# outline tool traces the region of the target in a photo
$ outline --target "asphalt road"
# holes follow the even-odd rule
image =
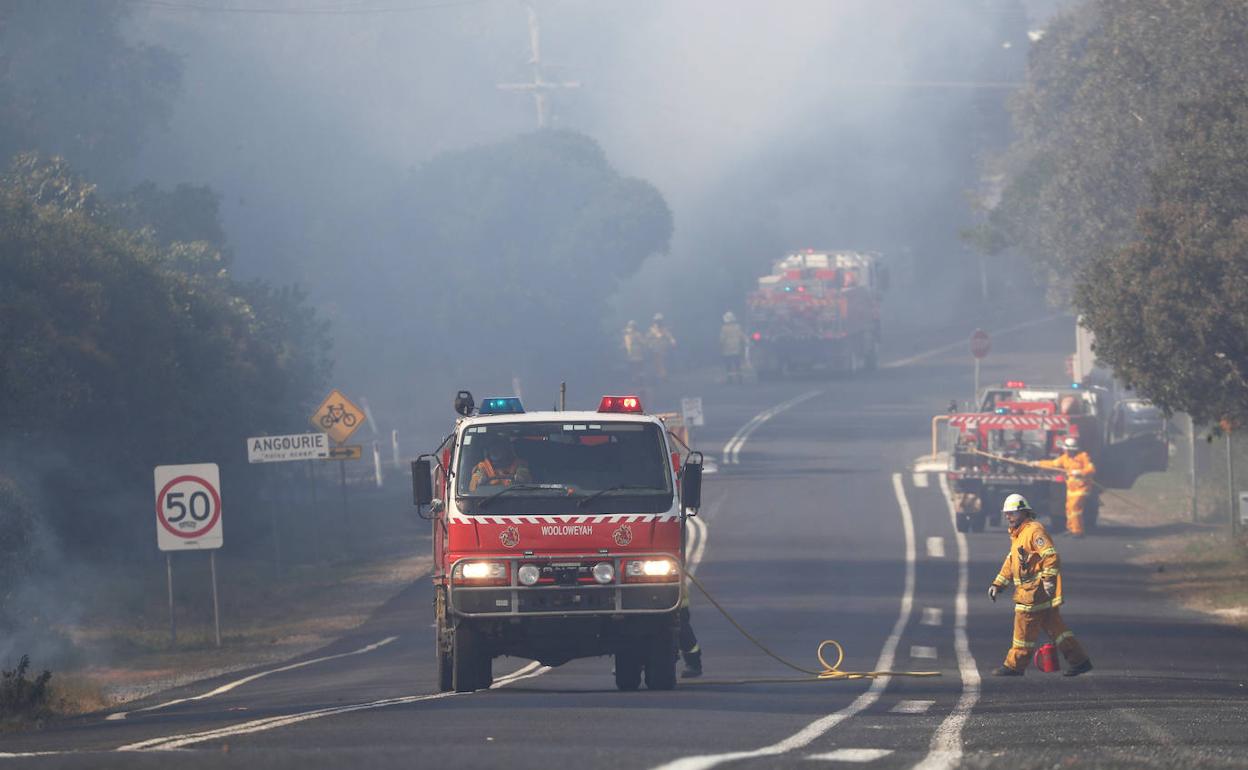
[[[722,463],[707,481],[699,534],[705,544],[696,573],[736,618],[780,654],[813,668],[818,641],[831,638],[845,645],[845,670],[935,670],[940,678],[741,684],[731,680],[784,678],[794,675],[760,654],[699,596],[693,602],[694,623],[705,650],[706,679],[667,692],[616,692],[609,658],[583,660],[549,671],[523,660],[498,660],[493,690],[457,696],[435,692],[430,585],[421,580],[379,610],[365,625],[323,650],[287,664],[192,685],[133,704],[124,719],[97,714],[34,733],[0,736],[0,764],[37,767],[510,768],[593,767],[614,768],[809,767],[816,763],[901,767],[1248,767],[1248,635],[1175,608],[1146,590],[1147,575],[1126,561],[1147,530],[1108,527],[1080,542],[1057,536],[1069,602],[1063,614],[1090,652],[1096,671],[1073,679],[1031,670],[1022,680],[992,678],[1011,640],[1012,604],[989,602],[985,591],[1008,545],[1001,529],[958,537],[938,477],[910,470],[914,459],[927,451],[929,419],[954,397],[970,397],[970,368],[963,342],[934,334],[892,341],[892,365],[862,378],[729,386],[690,372],[652,395],[661,404],[681,395],[703,395],[709,425],[696,435],[697,445]],[[997,335],[983,377],[1054,380],[1072,336],[1069,320],[1058,319]]]

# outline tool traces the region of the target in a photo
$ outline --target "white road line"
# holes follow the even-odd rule
[[[962,692],[954,708],[934,733],[928,754],[922,762],[915,766],[917,770],[946,770],[960,765],[963,757],[962,733],[970,714],[979,698],[981,680],[976,662],[970,650],[967,634],[968,547],[965,535],[956,531],[956,514],[951,493],[946,478],[940,476],[940,487],[946,501],[958,548],[959,568],[958,590],[955,602],[954,645],[963,687]]]
[[[739,464],[739,457],[741,449],[755,430],[774,417],[799,404],[821,394],[823,390],[813,390],[765,410],[754,417],[739,429],[724,446],[721,464]]]
[[[889,710],[890,712],[901,714],[925,714],[934,704],[935,700],[902,700]]]
[[[945,558],[946,554],[943,537],[937,536],[931,536],[926,539],[926,545],[927,555],[931,558]]]
[[[912,479],[913,483],[916,488],[927,488],[929,485],[929,480],[927,472],[916,472],[912,474]]]
[[[266,731],[328,716],[434,700],[458,695],[452,691],[426,695],[396,697],[365,703],[325,708],[293,714],[255,720],[224,728],[151,739],[119,747],[116,751],[165,751],[214,740]]]
[[[888,685],[890,677],[882,677],[872,680],[869,688],[846,707],[812,722],[798,732],[774,744],[755,750],[683,757],[660,766],[660,770],[703,770],[731,761],[779,755],[804,748],[842,722],[866,709],[878,700]],[[912,613],[915,579],[916,548],[913,515],[905,495],[901,473],[894,473],[892,480],[901,515],[905,540],[905,579],[899,614],[890,634],[883,645],[874,670],[889,670],[893,666],[897,648]]]
[[[297,669],[312,665],[366,653],[374,651],[397,640],[398,636],[391,636],[357,650],[298,662],[281,667],[256,673],[228,683],[208,692],[199,695],[177,699],[147,707],[130,711],[113,713],[106,717],[107,721],[125,720],[129,714],[139,713],[157,710],[184,703],[202,700],[226,693],[243,685],[270,675]]]
[[[807,760],[815,760],[860,763],[870,762],[890,755],[894,751],[883,749],[844,748],[835,750],[831,752],[808,755]]]
[[[879,368],[899,368],[944,353],[966,347],[969,343],[965,341],[961,341],[932,349],[910,357],[882,364]],[[995,336],[1000,336],[1046,323],[1063,317],[1063,314],[1056,314],[1024,322],[991,332]]]
[[[497,689],[506,686],[515,682],[540,676],[551,670],[551,666],[543,666],[539,663],[534,661],[511,673],[495,679],[488,689]]]
[[[701,517],[697,516],[688,519],[689,525],[695,536],[691,538],[693,543],[690,548],[686,569],[688,573],[695,574],[698,567],[703,560],[706,548],[708,533],[708,527]]]
[[[910,649],[910,657],[916,659],[929,659],[933,660],[938,658],[937,648],[932,646],[913,645]]]
[[[942,620],[943,612],[942,608],[934,607],[924,607],[921,612],[921,617],[920,624],[930,626],[938,626],[942,624]]]

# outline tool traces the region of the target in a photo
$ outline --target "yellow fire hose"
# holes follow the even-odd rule
[[[1035,465],[1034,462],[1019,460],[987,452],[970,447],[967,451],[972,454],[1008,463],[1027,467],[1056,474],[1061,473],[1066,473],[1062,468],[1047,468]],[[1092,479],[1084,478],[1084,482],[1094,486],[1104,494],[1108,495],[1128,504],[1146,513],[1156,515],[1156,512],[1126,496],[1109,489]]]
[[[940,671],[841,671],[840,666],[844,658],[844,650],[841,644],[828,638],[819,644],[816,654],[823,670],[814,670],[795,664],[774,652],[737,622],[694,575],[688,574],[688,578],[721,614],[749,641],[766,655],[780,664],[808,676],[797,678],[756,678],[704,680],[700,679],[683,681],[682,686],[696,684],[748,684],[771,683],[795,683],[873,679],[881,677],[931,677],[942,676]],[[824,656],[824,651],[829,646],[835,648],[837,655],[835,662],[830,664]]]

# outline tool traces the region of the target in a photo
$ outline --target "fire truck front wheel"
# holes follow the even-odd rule
[[[677,680],[676,673],[676,664],[677,654],[673,634],[668,630],[655,635],[651,640],[646,651],[645,668],[645,679],[647,688],[651,690],[670,690],[675,688]]]
[[[451,632],[447,624],[445,608],[445,592],[439,589],[435,597],[435,614],[436,624],[435,647],[439,691],[446,692],[453,689],[453,653]]]
[[[622,691],[635,691],[640,687],[644,663],[643,657],[634,650],[616,652],[614,658],[614,675],[617,688]]]
[[[468,692],[488,688],[492,682],[492,657],[486,646],[486,642],[480,632],[468,624],[462,623],[453,631],[452,650],[452,671],[453,689],[457,692]]]

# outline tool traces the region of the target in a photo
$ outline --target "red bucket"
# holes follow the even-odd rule
[[[1035,665],[1041,671],[1047,673],[1052,673],[1060,670],[1060,664],[1056,645],[1050,642],[1040,646],[1036,651],[1035,656]]]

